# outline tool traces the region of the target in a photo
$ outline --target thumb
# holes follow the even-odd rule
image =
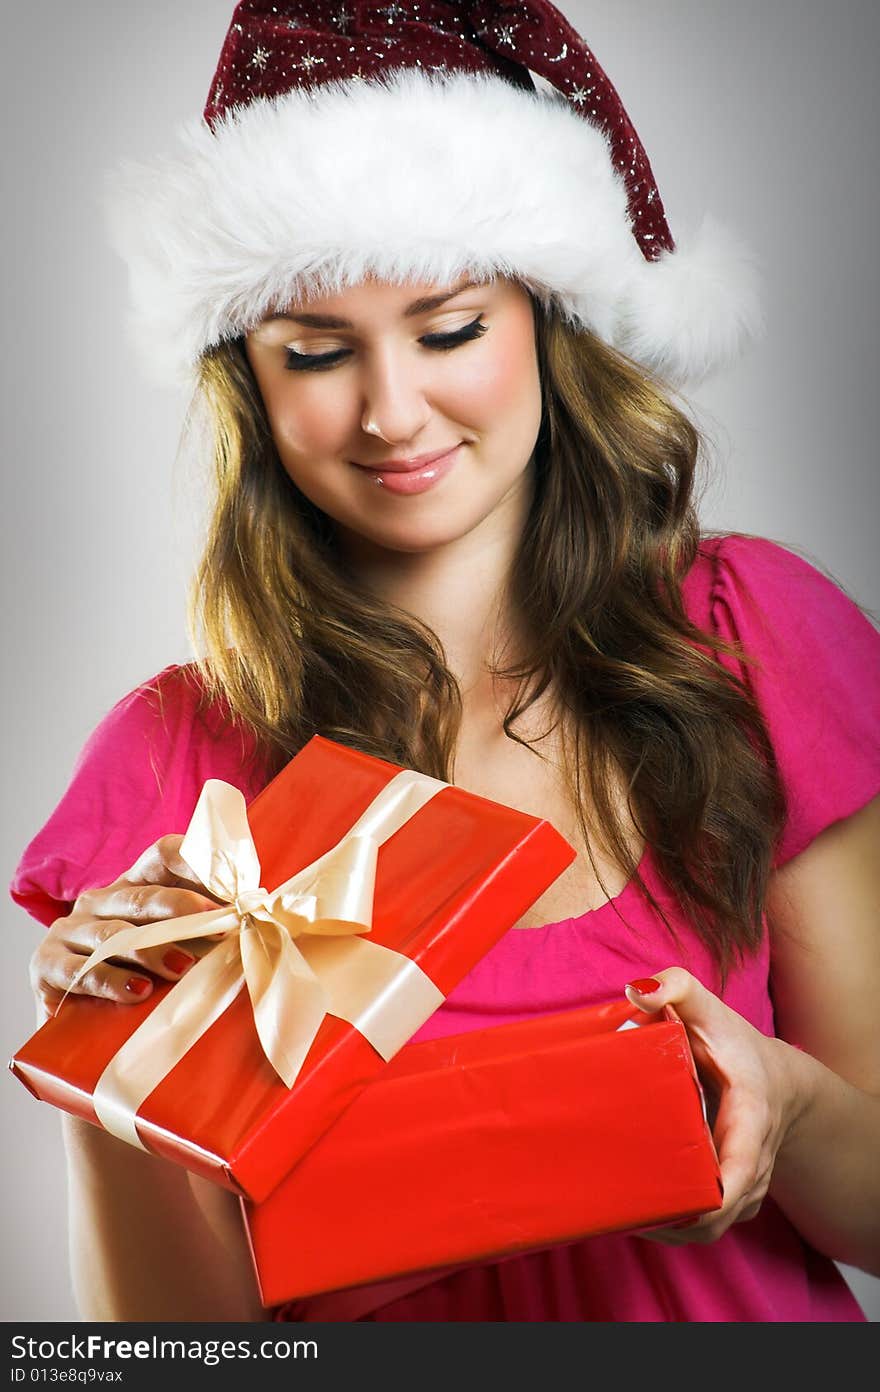
[[[654,977],[636,979],[626,984],[624,988],[625,995],[631,1004],[644,1011],[652,1013],[662,1008],[666,1001],[663,981],[659,975]]]
[[[703,1080],[717,1085],[725,1079],[726,1071],[720,1060],[727,1057],[741,1035],[745,1023],[691,973],[680,967],[673,967],[656,973],[653,977],[632,981],[625,986],[625,993],[630,1003],[646,1013],[655,1013],[667,1006],[672,1007],[686,1029],[696,1063],[702,1071]]]
[[[653,977],[634,980],[626,984],[624,991],[631,1004],[646,1014],[654,1014],[669,1006],[685,1030],[700,1084],[707,1123],[714,1134],[716,1121],[723,1091],[729,1080],[729,1069],[723,1061],[729,1057],[730,1030],[727,1022],[732,1012],[695,977],[683,969],[677,967],[658,972]]]
[[[634,1005],[647,1012],[657,1012],[665,1006],[673,1006],[687,1022],[698,1023],[715,1019],[718,1007],[724,1008],[715,996],[691,973],[681,967],[673,967],[657,972],[654,976],[631,981],[625,987],[626,998]]]

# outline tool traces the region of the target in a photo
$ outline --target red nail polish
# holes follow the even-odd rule
[[[178,974],[184,972],[196,959],[189,954],[176,949],[173,949],[164,954],[162,960],[164,965],[168,970]]]
[[[628,987],[633,990],[642,995],[648,995],[652,994],[661,988],[662,983],[654,978],[644,978],[628,983]]]
[[[125,989],[135,995],[142,996],[150,990],[150,982],[144,978],[130,977],[125,984]]]

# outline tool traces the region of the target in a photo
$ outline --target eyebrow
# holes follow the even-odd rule
[[[290,314],[278,311],[265,316],[262,322],[267,323],[280,320],[294,322],[307,327],[334,329],[351,329],[356,326],[349,320],[337,316],[308,313]],[[416,317],[437,308],[468,289],[476,288],[489,282],[467,281],[454,289],[443,294],[421,298],[411,303],[403,312],[405,317]]]

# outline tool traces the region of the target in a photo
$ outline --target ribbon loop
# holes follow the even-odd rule
[[[212,895],[230,903],[246,891],[259,889],[260,883],[260,864],[247,819],[246,802],[240,790],[220,780],[210,778],[204,784],[180,848],[180,854]]]

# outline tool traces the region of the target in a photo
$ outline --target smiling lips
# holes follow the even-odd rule
[[[416,494],[427,490],[453,467],[460,446],[456,445],[444,451],[422,455],[412,459],[387,461],[379,467],[357,464],[375,483],[391,492],[402,494]]]
[[[359,464],[358,466],[366,469],[371,472],[411,472],[425,467],[441,459],[455,447],[448,447],[443,450],[424,454],[408,459],[395,459],[380,462],[375,465]]]

